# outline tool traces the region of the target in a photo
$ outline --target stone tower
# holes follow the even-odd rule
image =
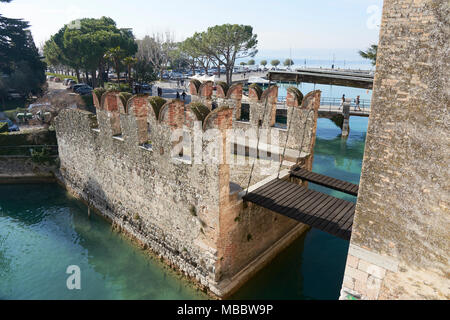
[[[385,0],[384,4],[371,113],[369,124],[358,200],[346,268],[340,299],[450,299],[449,263],[450,217],[449,205],[450,201],[449,112],[449,92],[450,56],[449,47],[450,25],[450,3],[446,0]]]

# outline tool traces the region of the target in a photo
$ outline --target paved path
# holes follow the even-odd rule
[[[183,91],[187,92],[186,93],[186,100],[185,100],[187,104],[191,102],[191,97],[189,94],[189,90],[188,83],[189,82],[185,81],[185,86],[177,86],[177,82],[175,81],[169,81],[165,82],[155,82],[152,88],[152,91],[147,91],[144,93],[148,93],[155,97],[157,94],[157,87],[158,87],[162,88],[163,92],[163,93],[162,97],[166,99],[174,99],[177,97],[176,96],[177,91],[180,95],[180,98]]]

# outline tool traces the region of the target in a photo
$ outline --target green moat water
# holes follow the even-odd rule
[[[0,185],[0,299],[201,299],[207,297],[152,259],[126,239],[112,231],[108,222],[95,215],[87,217],[87,208],[80,202],[68,196],[64,190],[56,185]],[[348,247],[348,242],[316,230],[311,230],[288,248],[241,289],[233,298],[240,299],[338,299]],[[368,118],[351,117],[351,133],[347,140],[341,140],[340,131],[329,119],[319,119],[314,164],[314,171],[355,183],[359,182]],[[66,286],[66,268],[70,265],[78,265],[81,270],[81,290],[69,291]],[[314,189],[354,201],[354,197],[320,187],[311,185]]]

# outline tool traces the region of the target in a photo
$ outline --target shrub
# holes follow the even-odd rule
[[[90,107],[93,106],[93,98],[92,94],[85,94],[87,95],[82,95],[81,98],[83,102],[86,107]]]
[[[102,88],[95,88],[93,91],[93,92],[96,96],[99,102],[101,102],[102,95],[106,92],[106,89]]]
[[[296,99],[297,99],[299,107],[302,103],[303,99],[303,95],[299,89],[295,87],[289,87],[287,90],[288,92],[293,94]]]
[[[259,100],[261,98],[263,91],[262,89],[258,84],[254,83],[250,85],[249,88],[251,88],[255,90],[257,94]]]
[[[193,83],[195,85],[197,92],[199,91],[201,84],[201,82],[199,80],[193,79],[192,78],[191,83]]]
[[[107,91],[112,91],[127,92],[132,93],[132,91],[129,85],[127,84],[120,84],[114,83],[108,82],[110,83],[105,83],[105,87]]]
[[[227,83],[225,82],[224,82],[220,81],[222,82],[217,82],[217,85],[221,87],[222,87],[224,94],[226,95],[228,91],[229,87]]]
[[[33,162],[41,164],[46,163],[53,164],[55,161],[54,157],[52,157],[51,153],[51,149],[47,147],[44,147],[40,148],[36,148],[31,150],[31,158]]]
[[[164,99],[158,96],[154,96],[149,98],[149,101],[153,109],[157,119],[159,118],[159,114],[162,107],[167,101]]]
[[[210,112],[209,108],[203,105],[203,104],[199,102],[195,102],[190,104],[190,107],[192,111],[196,116],[198,120],[203,122],[206,118]]]
[[[127,103],[130,99],[132,96],[132,94],[128,92],[120,92],[119,97],[121,100],[125,109],[126,109],[127,105]]]

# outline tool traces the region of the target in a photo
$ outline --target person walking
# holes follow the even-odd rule
[[[360,104],[360,97],[359,94],[355,100],[355,112],[356,110],[357,108],[360,112],[361,111]]]
[[[176,99],[180,99],[180,95],[178,91],[176,93]]]
[[[339,111],[342,107],[343,108],[345,101],[345,94],[343,94],[341,101],[341,103],[339,109]]]

